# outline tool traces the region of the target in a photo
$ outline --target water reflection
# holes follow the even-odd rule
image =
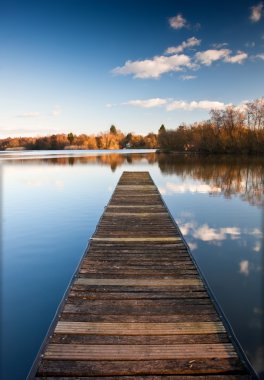
[[[50,165],[102,165],[109,166],[114,173],[117,168],[127,164],[134,165],[132,164],[146,163],[150,165],[157,164],[163,174],[170,175],[175,174],[182,179],[181,183],[176,184],[168,181],[165,188],[160,188],[161,193],[174,192],[203,192],[212,195],[219,195],[219,192],[228,198],[234,195],[239,195],[244,200],[254,205],[260,206],[264,206],[264,162],[262,158],[258,157],[251,158],[245,157],[221,156],[203,156],[179,154],[133,153],[116,153],[95,155],[79,156],[77,151],[77,156],[72,155],[68,157],[63,156],[47,158],[34,158],[34,161],[27,159],[21,159],[23,165],[37,164],[44,163]],[[18,162],[10,157],[9,163],[17,164]]]
[[[179,225],[199,265],[232,325],[243,347],[257,370],[263,371],[263,273],[263,221],[264,167],[262,158],[206,157],[184,155],[124,152],[102,153],[58,152],[48,156],[41,152],[31,153],[26,156],[21,153],[4,158],[0,156],[3,168],[3,258],[4,306],[3,311],[5,358],[5,376],[0,377],[9,380],[24,378],[21,374],[27,372],[41,342],[62,295],[105,206],[123,170],[148,170],[158,187],[172,215]],[[14,370],[13,357],[21,358]],[[29,347],[25,351],[25,340]]]
[[[15,159],[11,157],[7,160],[9,164],[17,164],[19,159],[25,165],[29,165],[39,163],[44,163],[50,165],[68,165],[72,166],[77,165],[102,165],[109,166],[114,173],[116,168],[121,166],[125,164],[130,164],[142,162],[144,161],[150,164],[157,162],[157,157],[155,153],[135,153],[131,154],[127,153],[119,154],[121,153],[111,153],[96,155],[78,156],[78,152],[76,156],[73,155],[68,157],[63,156],[47,157],[30,156],[25,159],[18,155]]]
[[[203,241],[213,245],[221,246],[221,242],[228,239],[235,240],[241,239],[243,236],[252,237],[255,239],[255,242],[253,250],[258,253],[261,249],[261,244],[263,236],[261,230],[257,228],[251,229],[246,228],[242,229],[236,226],[231,226],[215,228],[211,227],[207,224],[199,225],[196,221],[192,220],[186,222],[179,218],[178,223],[184,235],[188,235],[192,237],[197,240]]]
[[[162,173],[171,174],[176,174],[186,180],[188,177],[194,180],[202,181],[207,184],[209,193],[213,194],[218,193],[220,188],[226,198],[239,194],[245,200],[254,205],[264,206],[264,163],[263,158],[257,158],[221,156],[209,156],[205,157],[188,155],[180,156],[162,154],[158,156],[158,163]]]

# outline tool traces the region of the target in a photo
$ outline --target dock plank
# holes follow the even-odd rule
[[[103,376],[108,378],[108,376],[141,375],[173,375],[220,374],[226,374],[226,380],[229,380],[229,375],[235,372],[239,374],[244,374],[244,368],[240,360],[236,358],[219,358],[215,358],[187,359],[155,360],[131,360],[127,361],[119,360],[100,360],[96,361],[88,360],[55,360],[43,359],[39,367],[38,376],[55,376],[59,377],[66,376],[76,377],[91,376]]]
[[[182,238],[178,227],[172,219],[157,189],[148,172],[124,172],[120,179],[111,199],[102,216],[88,248],[57,314],[55,322],[27,379],[44,380],[96,379],[151,380],[248,380],[253,378],[245,366],[222,321]]]

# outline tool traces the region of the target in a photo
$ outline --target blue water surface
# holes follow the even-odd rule
[[[180,227],[193,255],[229,321],[244,351],[258,373],[263,373],[264,342],[263,337],[263,219],[264,160],[259,159],[207,158],[159,154],[147,151],[141,152],[121,151],[117,152],[73,151],[36,152],[7,152],[0,155],[1,203],[1,346],[1,380],[25,380],[58,306],[82,256],[90,238],[122,172],[126,170],[149,171],[170,211]]]

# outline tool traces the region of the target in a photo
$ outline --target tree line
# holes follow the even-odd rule
[[[180,126],[175,130],[167,130],[164,125],[159,128],[158,141],[159,146],[162,150],[173,151],[207,153],[238,153],[255,154],[264,153],[264,97],[245,104],[242,107],[228,106],[221,110],[210,110],[210,119],[206,121],[188,125],[184,124]]]
[[[228,106],[221,110],[211,110],[209,119],[205,121],[188,124],[183,124],[175,129],[167,129],[163,124],[159,129],[158,134],[150,133],[145,136],[132,133],[125,134],[112,125],[108,132],[101,133],[97,135],[88,135],[84,134],[76,135],[72,133],[64,134],[55,134],[50,136],[38,137],[21,137],[0,139],[0,150],[23,148],[28,149],[48,150],[73,149],[112,149],[135,148],[158,148],[164,151],[191,152],[204,153],[231,153],[254,154],[264,153],[264,96],[251,102],[245,103],[242,107]]]
[[[108,132],[101,133],[97,135],[88,135],[84,134],[76,135],[72,133],[64,134],[54,134],[49,136],[39,137],[26,137],[6,138],[0,140],[0,150],[24,148],[34,150],[50,150],[73,149],[89,149],[93,150],[100,149],[112,149],[135,148],[157,148],[157,134],[151,133],[145,136],[131,133],[125,134],[117,129],[113,124]]]

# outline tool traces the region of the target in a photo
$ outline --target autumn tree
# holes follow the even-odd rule
[[[146,149],[147,148],[152,149],[157,147],[157,135],[153,133],[149,133],[146,137],[145,135],[144,141]]]
[[[90,137],[89,135],[86,141],[86,145],[87,149],[97,149],[97,147],[98,149],[96,140],[95,136],[91,135]]]
[[[264,128],[264,97],[261,98],[251,102],[246,103],[246,107],[247,117],[248,127],[254,130],[257,129]]]

